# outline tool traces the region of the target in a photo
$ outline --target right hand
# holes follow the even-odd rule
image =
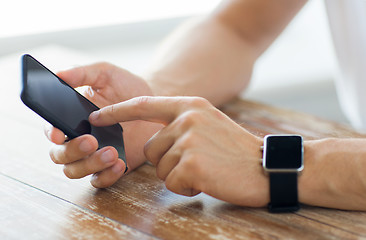
[[[84,135],[65,142],[65,134],[58,129],[49,125],[45,127],[45,133],[48,139],[56,145],[50,151],[50,158],[57,164],[64,164],[64,174],[70,178],[81,178],[93,174],[91,181],[92,185],[97,188],[108,187],[117,181],[123,174],[126,167],[123,161],[119,159],[117,151],[112,147],[105,147],[98,150],[98,144],[96,138],[90,135]],[[58,73],[58,76],[74,88],[82,86],[89,86],[83,94],[84,96],[101,108],[113,104],[138,96],[149,96],[154,95],[146,82],[141,78],[125,70],[110,64],[104,63],[95,64],[76,68]],[[135,121],[121,124],[124,130],[124,134],[126,155],[126,159],[129,171],[139,166],[146,161],[143,151],[143,147],[146,141],[156,132],[161,128],[161,124],[150,123],[142,121]]]
[[[219,199],[235,204],[254,207],[265,206],[269,201],[269,182],[268,177],[264,172],[261,163],[262,154],[259,147],[263,145],[263,139],[252,134],[236,123],[205,99],[197,97],[138,97],[110,106],[106,107],[92,113],[89,118],[90,122],[96,126],[107,126],[119,122],[134,121],[138,119],[146,121],[163,123],[165,127],[152,137],[145,145],[145,154],[147,158],[156,168],[157,176],[164,181],[167,188],[173,192],[187,196],[193,196],[201,192],[205,193]]]

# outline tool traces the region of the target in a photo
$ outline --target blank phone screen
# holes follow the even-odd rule
[[[121,125],[117,124],[105,127],[95,127],[89,123],[88,118],[91,112],[100,109],[92,103],[45,67],[29,55],[24,55],[22,60],[23,80],[23,88],[21,96],[24,103],[29,107],[56,127],[62,130],[70,139],[85,134],[92,134],[98,140],[99,148],[106,146],[114,146],[119,153],[119,157],[125,160],[125,155]]]

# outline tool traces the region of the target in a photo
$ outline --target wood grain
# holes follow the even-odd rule
[[[0,175],[0,194],[1,198],[0,213],[0,219],[1,223],[0,232],[1,239],[118,239],[157,239],[152,236],[144,234],[130,227],[105,217],[87,209],[80,207],[28,185],[3,175]]]
[[[247,101],[236,99],[221,107],[221,110],[242,126],[259,136],[263,136],[270,133],[295,133],[300,134],[307,139],[315,139],[329,137],[338,137],[342,138],[357,137],[365,137],[366,135],[356,131],[349,126],[323,119],[304,113],[297,112],[262,104],[257,102]]]
[[[235,206],[215,199],[204,194],[190,198],[177,195],[167,190],[164,185],[156,176],[154,167],[145,164],[119,181],[108,189],[94,189],[89,183],[89,177],[78,180],[67,179],[62,172],[62,167],[52,163],[48,155],[50,144],[43,135],[42,126],[44,122],[32,112],[23,106],[14,90],[0,89],[0,100],[12,102],[11,106],[6,106],[0,114],[1,121],[0,130],[1,134],[0,169],[0,218],[1,222],[0,235],[7,239],[85,239],[252,239],[366,239],[366,213],[362,212],[343,211],[305,206],[296,214],[269,214],[265,208],[256,209]],[[308,115],[276,108],[252,102],[236,99],[220,108],[231,118],[255,134],[261,136],[270,133],[300,133],[307,139],[313,139],[325,137],[366,137],[348,127]]]

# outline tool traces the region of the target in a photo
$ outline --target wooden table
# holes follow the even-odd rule
[[[110,188],[99,190],[92,187],[89,183],[89,178],[74,180],[67,179],[63,174],[62,167],[52,163],[48,155],[50,144],[42,134],[43,121],[19,102],[19,87],[8,87],[5,83],[0,90],[0,99],[3,107],[0,113],[0,133],[1,137],[0,166],[0,239],[190,239],[295,239],[366,239],[366,213],[362,212],[343,211],[305,206],[298,213],[282,214],[269,214],[265,208],[248,208],[232,205],[215,199],[203,194],[191,198],[172,194],[156,176],[154,167],[145,164],[119,181]],[[346,127],[307,115],[296,113],[242,100],[234,100],[221,108],[230,117],[255,134],[262,136],[268,133],[300,133],[307,139],[333,136],[338,137],[365,137]]]

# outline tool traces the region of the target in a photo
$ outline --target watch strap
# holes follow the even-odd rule
[[[270,197],[271,201],[268,205],[269,211],[274,213],[285,212],[293,212],[299,210],[300,206],[298,202],[298,189],[297,191],[298,186],[297,182],[298,174],[297,172],[273,172],[269,173],[270,183]]]

